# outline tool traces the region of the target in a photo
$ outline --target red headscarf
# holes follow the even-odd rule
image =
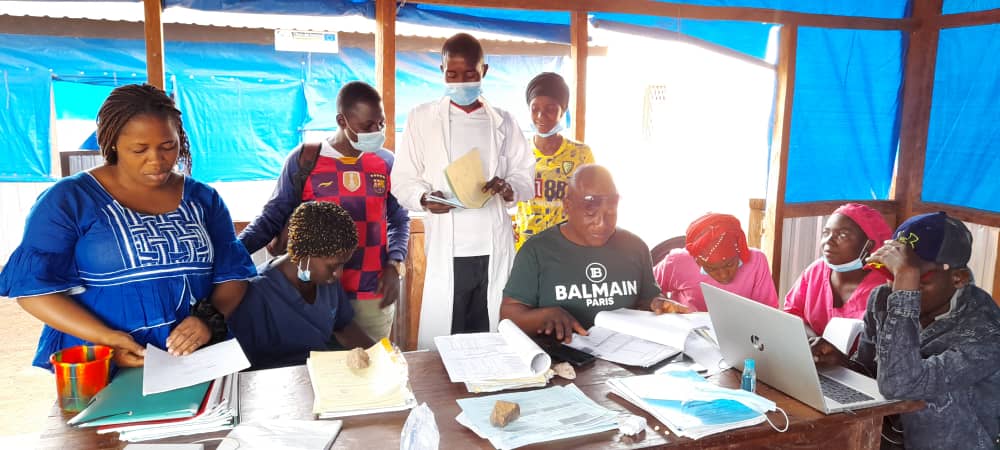
[[[710,213],[699,218],[690,224],[686,233],[686,250],[700,263],[714,264],[738,256],[745,263],[749,262],[750,254],[745,234],[741,228],[739,220],[733,215]]]
[[[843,215],[849,218],[858,225],[865,234],[868,239],[874,242],[873,246],[869,250],[870,253],[881,247],[885,241],[891,238],[893,231],[886,222],[881,214],[875,209],[865,205],[856,203],[847,203],[837,208],[833,213]]]

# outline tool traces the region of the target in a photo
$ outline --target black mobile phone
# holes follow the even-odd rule
[[[582,367],[593,363],[596,358],[592,355],[583,351],[572,348],[562,344],[557,344],[549,346],[544,350],[552,357],[555,362],[560,362],[564,361],[569,363],[575,367]]]

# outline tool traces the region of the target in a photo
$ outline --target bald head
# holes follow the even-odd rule
[[[617,193],[616,187],[611,174],[609,170],[602,166],[595,164],[586,164],[578,167],[569,180],[567,196],[571,195],[575,193],[585,196],[588,190],[598,190],[600,194]]]
[[[566,196],[563,203],[567,221],[562,231],[566,238],[579,245],[591,247],[604,246],[614,233],[616,226],[618,200],[619,196],[610,172],[604,167],[592,163],[577,168],[568,183]]]

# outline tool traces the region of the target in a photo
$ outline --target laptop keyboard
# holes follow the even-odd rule
[[[866,401],[874,400],[873,398],[833,379],[824,375],[820,374],[819,378],[823,395],[836,401],[841,404],[846,405]]]

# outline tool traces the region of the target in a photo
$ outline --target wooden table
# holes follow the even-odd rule
[[[758,384],[760,394],[774,401],[787,412],[791,423],[787,432],[778,433],[765,423],[708,437],[695,441],[673,435],[655,419],[609,391],[605,379],[645,373],[624,368],[612,363],[599,360],[595,364],[579,371],[575,384],[592,399],[603,406],[616,411],[626,411],[647,417],[648,426],[641,441],[635,441],[613,431],[582,437],[539,444],[524,448],[533,449],[598,449],[681,448],[814,448],[875,449],[879,447],[882,418],[887,415],[917,410],[923,407],[923,402],[902,402],[840,414],[825,415],[763,384]],[[240,374],[241,421],[276,419],[311,419],[313,396],[309,376],[304,365]],[[438,354],[433,352],[414,352],[405,354],[409,364],[411,385],[418,402],[426,402],[434,413],[441,436],[441,449],[490,449],[490,443],[454,421],[460,410],[455,400],[472,396],[461,383],[450,383]],[[345,418],[343,428],[333,448],[341,449],[399,449],[400,430],[407,416],[407,411]],[[68,428],[64,422],[72,415],[64,415],[54,406],[47,429],[42,433],[40,448],[53,449],[83,448],[88,449],[121,449],[126,444],[117,440],[116,434],[98,435],[93,430]],[[711,379],[726,388],[739,386],[738,372],[730,370]],[[163,442],[190,442],[209,437],[221,437],[227,433],[178,437]],[[773,413],[770,417],[780,425],[785,418]],[[566,380],[554,378],[553,384],[569,384]],[[206,448],[215,448],[215,442],[206,444]]]

